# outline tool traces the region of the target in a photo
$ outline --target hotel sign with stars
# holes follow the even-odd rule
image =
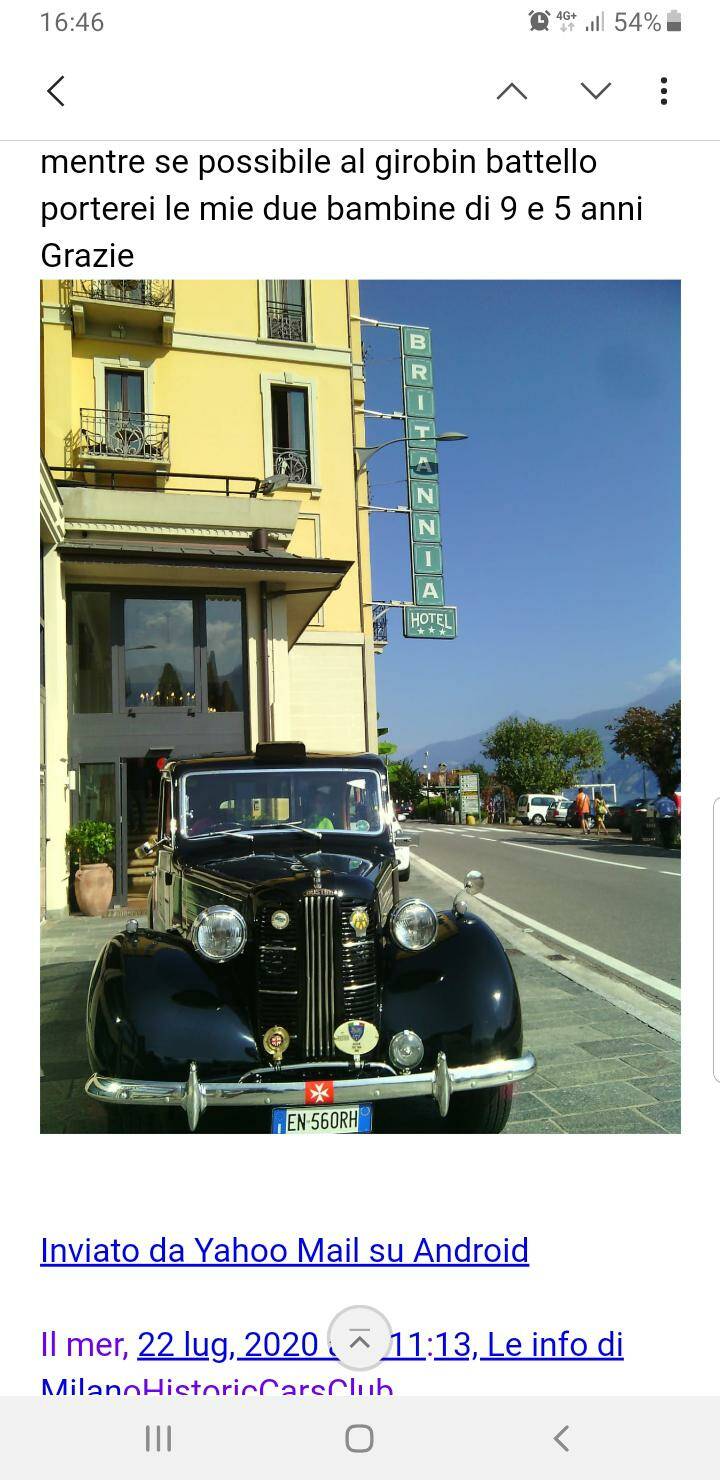
[[[445,606],[445,595],[440,514],[433,368],[430,330],[422,327],[404,326],[400,330],[402,357],[411,561],[414,602],[403,607],[403,631],[406,638],[450,639],[457,635],[457,608]]]

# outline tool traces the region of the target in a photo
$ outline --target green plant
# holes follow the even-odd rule
[[[428,818],[431,820],[438,820],[445,806],[444,797],[430,797],[429,799],[425,798],[414,808],[414,816],[420,818]]]
[[[641,706],[632,706],[606,727],[613,732],[612,745],[622,758],[630,757],[647,766],[656,776],[662,793],[670,797],[680,782],[681,728],[681,703],[677,701],[660,713]]]
[[[525,720],[512,716],[502,721],[487,735],[484,746],[484,755],[495,762],[495,780],[517,796],[528,791],[559,791],[566,786],[576,785],[580,772],[601,767],[604,761],[602,742],[596,732],[590,728],[581,728],[575,731],[563,731],[559,726],[540,722],[532,718]]]
[[[101,821],[85,820],[70,828],[66,835],[66,844],[71,864],[77,865],[99,863],[108,861],[115,851],[115,829],[111,823]]]
[[[423,796],[423,787],[421,779],[409,760],[404,759],[388,764],[388,771],[390,790],[393,801],[409,803],[414,807],[419,803]]]

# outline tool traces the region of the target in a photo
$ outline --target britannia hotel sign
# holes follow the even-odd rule
[[[403,629],[405,637],[445,639],[455,637],[457,630],[457,608],[445,606],[435,412],[435,394],[430,329],[404,325],[400,331],[402,354],[404,404],[413,602],[403,607]]]

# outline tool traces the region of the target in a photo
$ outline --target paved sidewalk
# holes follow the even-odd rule
[[[127,916],[95,919],[74,915],[59,921],[47,923],[41,929],[41,1069],[41,1132],[106,1132],[105,1111],[83,1093],[89,1072],[85,1041],[85,1016],[87,991],[93,965],[105,941],[124,928]]]
[[[536,1074],[516,1088],[510,1120],[504,1134],[547,1133],[667,1133],[680,1131],[680,1045],[517,947],[506,947],[517,978],[522,1002],[525,1046],[534,1052],[539,1065]],[[448,894],[442,885],[416,869],[411,891],[437,908],[448,908]]]
[[[680,1131],[680,1045],[521,950],[510,946],[509,952],[522,996],[526,1046],[536,1054],[539,1072],[517,1089],[506,1134],[544,1133],[664,1133]],[[106,1113],[83,1093],[88,1071],[85,1047],[85,999],[93,963],[104,942],[124,926],[124,918],[93,920],[75,916],[43,926],[41,937],[41,1130],[54,1133],[105,1133]],[[443,886],[417,871],[403,892],[419,895],[438,908],[447,908],[449,901]],[[436,1119],[422,1117],[424,1132],[434,1132]],[[217,1131],[232,1129],[223,1120]]]

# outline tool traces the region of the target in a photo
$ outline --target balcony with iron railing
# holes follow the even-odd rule
[[[115,410],[83,408],[80,413],[80,428],[77,443],[77,456],[80,463],[116,467],[127,463],[152,465],[157,468],[166,468],[170,462],[170,419],[168,415]]]
[[[388,642],[388,622],[387,607],[381,604],[375,604],[373,607],[373,631],[374,643],[377,650],[386,646]]]
[[[120,337],[158,338],[171,345],[175,311],[174,280],[106,280],[69,280],[64,285],[64,297],[70,308],[74,333],[79,336],[95,333]]]
[[[279,300],[267,299],[267,330],[269,338],[284,341],[305,342],[307,337],[305,308],[301,305],[295,305]]]
[[[289,484],[309,485],[311,481],[311,468],[309,450],[305,448],[287,448],[274,446],[273,451],[273,468],[274,474],[286,478]]]

